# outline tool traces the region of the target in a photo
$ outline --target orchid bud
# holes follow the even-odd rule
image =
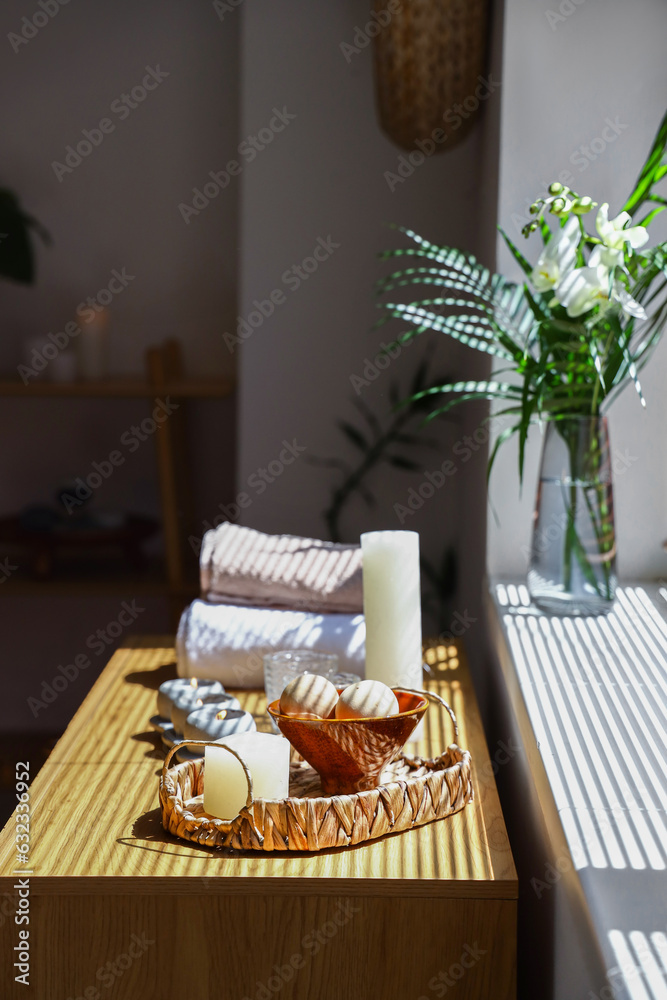
[[[542,199],[537,200],[537,201],[530,205],[529,210],[530,214],[535,215],[539,213],[544,203]]]
[[[572,210],[576,215],[583,215],[589,212],[594,207],[594,203],[590,197],[585,196],[575,200],[573,203]]]
[[[565,206],[566,202],[564,198],[560,197],[554,200],[550,206],[550,210],[551,214],[557,215],[562,212]]]
[[[560,194],[565,190],[562,184],[558,182],[553,182],[549,187],[549,193],[553,195],[558,195]]]

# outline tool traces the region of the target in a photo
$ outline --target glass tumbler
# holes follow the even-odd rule
[[[275,651],[264,655],[264,683],[268,704],[279,699],[286,685],[292,680],[302,674],[317,674],[331,679],[338,674],[338,658],[336,654],[306,650]],[[272,726],[277,730],[272,719]]]

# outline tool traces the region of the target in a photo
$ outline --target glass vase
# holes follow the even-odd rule
[[[566,616],[603,614],[609,611],[613,602],[616,584],[616,544],[614,520],[611,459],[607,420],[601,417],[573,417],[548,422],[543,444],[539,481],[535,506],[528,580],[529,593],[534,604],[548,613]]]

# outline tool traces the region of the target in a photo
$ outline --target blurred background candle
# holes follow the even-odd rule
[[[91,380],[102,379],[107,375],[108,365],[107,353],[108,349],[108,334],[109,314],[108,310],[103,308],[96,312],[87,321],[81,322],[81,331],[77,338],[78,370],[79,377],[85,380]]]
[[[231,747],[245,762],[251,773],[253,785],[253,798],[282,799],[289,794],[289,772],[290,744],[284,737],[265,733],[243,733],[227,737],[219,742]],[[204,789],[204,810],[211,816],[229,820],[233,819],[247,803],[248,787],[243,767],[235,757],[222,748],[207,746],[205,750]]]
[[[419,545],[419,534],[411,531],[379,531],[361,534],[364,610],[366,629],[366,678],[381,681],[390,687],[399,686],[421,690],[423,686]]]

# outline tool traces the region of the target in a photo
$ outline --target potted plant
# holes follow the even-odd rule
[[[600,205],[557,182],[530,207],[534,218],[522,231],[527,238],[537,232],[543,245],[532,265],[502,230],[503,237],[526,277],[521,285],[491,272],[468,253],[430,243],[408,229],[401,229],[417,247],[389,251],[383,257],[408,256],[414,264],[388,275],[378,283],[381,294],[412,285],[435,286],[437,296],[406,303],[381,301],[384,319],[397,318],[414,327],[397,340],[402,344],[426,330],[435,330],[493,358],[496,366],[492,381],[458,381],[423,390],[413,398],[435,397],[429,419],[464,401],[483,398],[492,401],[510,424],[496,439],[489,458],[489,474],[501,443],[516,433],[519,443],[519,476],[523,476],[525,446],[530,426],[537,422],[545,430],[528,580],[532,600],[544,610],[564,614],[604,613],[614,598],[616,552],[607,410],[622,390],[631,383],[645,406],[639,375],[661,337],[667,312],[667,242],[648,249],[650,223],[667,205],[655,189],[666,173],[667,113],[632,192],[620,213],[613,218],[606,203]],[[558,525],[557,538],[544,545],[545,526]],[[584,221],[597,208],[594,227]]]

